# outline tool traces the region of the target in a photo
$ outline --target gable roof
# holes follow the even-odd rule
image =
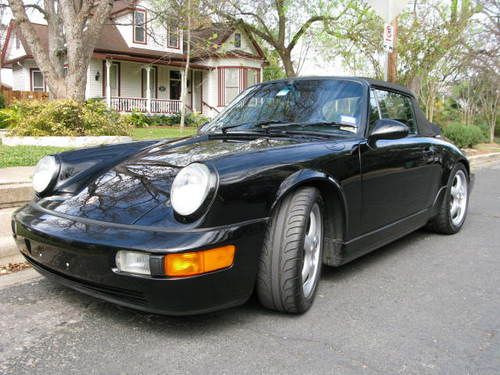
[[[243,57],[258,58],[265,60],[265,56],[262,50],[251,35],[244,30],[240,30],[232,25],[225,23],[213,23],[209,26],[197,29],[192,32],[193,48],[193,55],[197,58],[207,57],[213,54],[217,55],[220,54],[218,51],[228,39],[233,34],[238,31],[245,35],[249,39],[258,56],[236,49],[225,51],[222,55],[231,55]]]

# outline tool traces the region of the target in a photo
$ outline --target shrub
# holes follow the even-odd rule
[[[200,113],[194,112],[190,112],[186,117],[186,124],[187,126],[191,126],[198,127],[198,126],[202,125],[210,120],[209,118]]]
[[[459,147],[462,148],[468,148],[473,146],[486,140],[485,139],[483,132],[480,127],[472,125],[453,124],[448,126],[443,129],[443,135],[449,139]]]
[[[135,110],[129,115],[125,115],[125,120],[132,126],[138,128],[144,128],[150,126],[150,121],[149,117],[145,114],[141,112]]]
[[[485,142],[489,140],[490,134],[490,129],[488,125],[484,123],[482,123],[477,125],[481,130],[483,134],[484,138],[483,141]]]
[[[135,111],[131,114],[126,116],[126,120],[132,127],[142,128],[150,126],[176,126],[180,124],[181,117],[180,113],[176,113],[171,115],[148,115],[141,112]],[[210,120],[205,116],[201,114],[190,112],[186,114],[185,123],[186,126],[191,126],[196,127]]]
[[[89,136],[112,135],[128,135],[131,129],[129,124],[115,111],[108,109],[105,104],[101,101],[92,100],[82,104],[73,100],[55,100],[51,101],[22,101],[15,104],[12,109],[17,112],[18,122],[11,124],[11,134],[22,136]]]
[[[5,98],[3,94],[1,92],[0,95],[0,109],[6,108],[5,107]]]
[[[0,129],[8,128],[19,122],[20,118],[19,113],[16,109],[12,108],[3,108],[1,109],[0,110]]]

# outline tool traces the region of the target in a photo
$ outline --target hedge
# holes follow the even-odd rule
[[[464,148],[469,148],[479,143],[486,141],[484,132],[479,126],[471,125],[453,124],[445,127],[442,132],[444,136],[452,141],[457,147]]]

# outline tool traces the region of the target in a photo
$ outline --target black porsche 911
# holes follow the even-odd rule
[[[242,304],[255,292],[264,307],[291,313],[304,313],[313,302],[320,278],[322,265],[339,266],[426,225],[439,233],[452,234],[460,230],[466,217],[470,187],[469,161],[458,148],[439,136],[438,128],[426,120],[413,94],[403,87],[368,79],[326,77],[322,78],[302,78],[265,82],[248,88],[233,101],[224,112],[200,128],[197,136],[174,140],[138,142],[66,152],[42,158],[32,176],[36,199],[13,214],[12,228],[20,251],[39,272],[75,289],[112,302],[145,311],[175,315],[201,313]]]

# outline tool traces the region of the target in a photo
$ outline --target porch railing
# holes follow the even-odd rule
[[[150,99],[150,107],[148,111],[148,100],[145,98],[121,97],[111,97],[111,108],[112,108],[120,112],[127,112],[138,111],[148,113],[173,114],[179,112],[181,108],[181,100],[159,99]]]
[[[154,113],[176,113],[180,112],[181,108],[181,102],[180,100],[158,99],[151,99],[151,112]]]

